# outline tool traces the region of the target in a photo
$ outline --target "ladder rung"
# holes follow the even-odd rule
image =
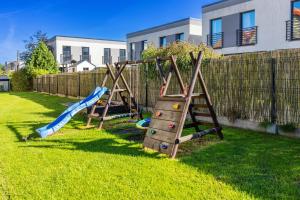
[[[211,117],[211,114],[207,113],[202,113],[194,112],[193,114],[194,116],[203,117]]]
[[[196,93],[192,94],[192,97],[197,98],[197,97],[202,98],[200,97],[205,97],[205,94],[203,93]],[[165,97],[186,97],[186,95],[182,94],[175,94],[171,95],[165,95]]]
[[[208,108],[207,104],[193,104],[193,106],[192,104],[193,108]]]
[[[203,93],[196,93],[191,96],[194,98],[204,98],[205,96],[205,94]]]
[[[101,116],[97,113],[93,113],[95,114],[90,114],[89,113],[88,118],[99,118]]]
[[[115,89],[114,92],[122,92],[126,91],[126,89]]]

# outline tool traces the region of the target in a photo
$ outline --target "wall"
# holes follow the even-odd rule
[[[207,42],[207,35],[209,34],[210,26],[210,20],[212,19],[252,10],[256,10],[256,23],[258,27],[258,43],[253,46],[237,47],[233,47],[216,50],[220,53],[227,54],[249,52],[275,50],[279,49],[300,48],[300,41],[286,41],[286,21],[291,19],[291,0],[251,0],[244,3],[237,4],[226,8],[223,8],[209,12],[203,14],[203,37],[206,44]]]
[[[91,58],[91,63],[97,66],[97,67],[101,67],[105,66],[103,63],[102,59],[104,55],[104,48],[108,48],[115,49],[119,50],[120,49],[126,49],[126,42],[110,41],[90,40],[92,39],[63,38],[57,37],[57,39],[54,46],[55,46],[56,58],[59,63],[60,63],[60,55],[62,54],[63,46],[71,46],[71,53],[76,61],[80,60],[81,51],[81,47],[89,47],[90,54]],[[114,58],[114,62],[118,60],[118,58]],[[119,57],[119,52],[118,55]]]
[[[193,25],[187,24],[189,25],[185,25],[163,30],[156,32],[138,36],[134,37],[131,37],[127,38],[127,47],[128,57],[130,57],[130,43],[137,43],[136,47],[137,45],[138,47],[141,42],[142,41],[146,40],[148,41],[148,45],[151,44],[158,48],[160,45],[160,37],[162,37],[167,36],[167,40],[172,41],[170,42],[175,41],[175,35],[179,33],[184,33],[184,40],[188,41],[191,38],[192,40],[190,41],[195,41],[200,43],[197,44],[200,44],[202,30],[202,26],[197,25]],[[138,55],[140,54],[139,49],[136,48],[136,54]],[[189,37],[192,35],[193,37],[194,38]],[[195,38],[199,37],[198,38],[198,39]]]

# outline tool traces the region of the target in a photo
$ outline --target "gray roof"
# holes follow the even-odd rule
[[[200,19],[192,18],[186,18],[176,21],[172,22],[157,26],[142,30],[130,33],[127,34],[127,38],[130,38],[138,36],[152,33],[156,32],[173,28],[190,24],[202,25],[202,21]]]
[[[9,81],[10,80],[8,76],[0,76],[0,81]]]
[[[76,39],[91,40],[111,42],[127,42],[123,40],[104,39],[98,38],[81,37],[75,36],[69,36],[57,35],[55,36],[50,39],[49,40],[49,41],[53,41],[57,39],[58,38],[63,38]]]
[[[220,9],[235,5],[242,3],[244,3],[252,0],[222,0],[220,1],[219,1],[209,4],[202,6],[202,13],[205,13]]]

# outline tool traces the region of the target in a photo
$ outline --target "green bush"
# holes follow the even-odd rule
[[[165,48],[156,48],[155,46],[151,45],[143,52],[142,57],[143,59],[147,59],[161,57],[168,57],[173,55],[177,57],[177,64],[179,69],[183,71],[188,70],[192,67],[191,62],[190,52],[193,52],[195,56],[196,55],[200,52],[198,51],[203,51],[204,53],[204,62],[209,58],[219,58],[220,56],[221,55],[215,53],[212,49],[202,44],[201,45],[197,45],[186,42],[174,42],[167,47]],[[150,79],[154,78],[156,75],[156,68],[154,63],[149,65],[147,74]],[[163,66],[166,70],[166,68],[169,64],[167,61]]]
[[[23,91],[27,91],[31,90],[31,85],[30,78],[27,73],[26,69],[21,69],[21,70],[14,72],[11,76],[11,81],[12,91],[19,92]]]

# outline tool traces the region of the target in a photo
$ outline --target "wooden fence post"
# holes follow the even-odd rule
[[[80,76],[80,72],[78,72],[78,96],[79,100],[81,96],[80,92],[81,88],[80,84],[81,84]]]
[[[277,109],[276,92],[276,60],[275,58],[271,58],[271,71],[272,69],[271,76],[272,76],[271,79],[271,122],[275,127],[275,134],[278,134],[277,117]]]

